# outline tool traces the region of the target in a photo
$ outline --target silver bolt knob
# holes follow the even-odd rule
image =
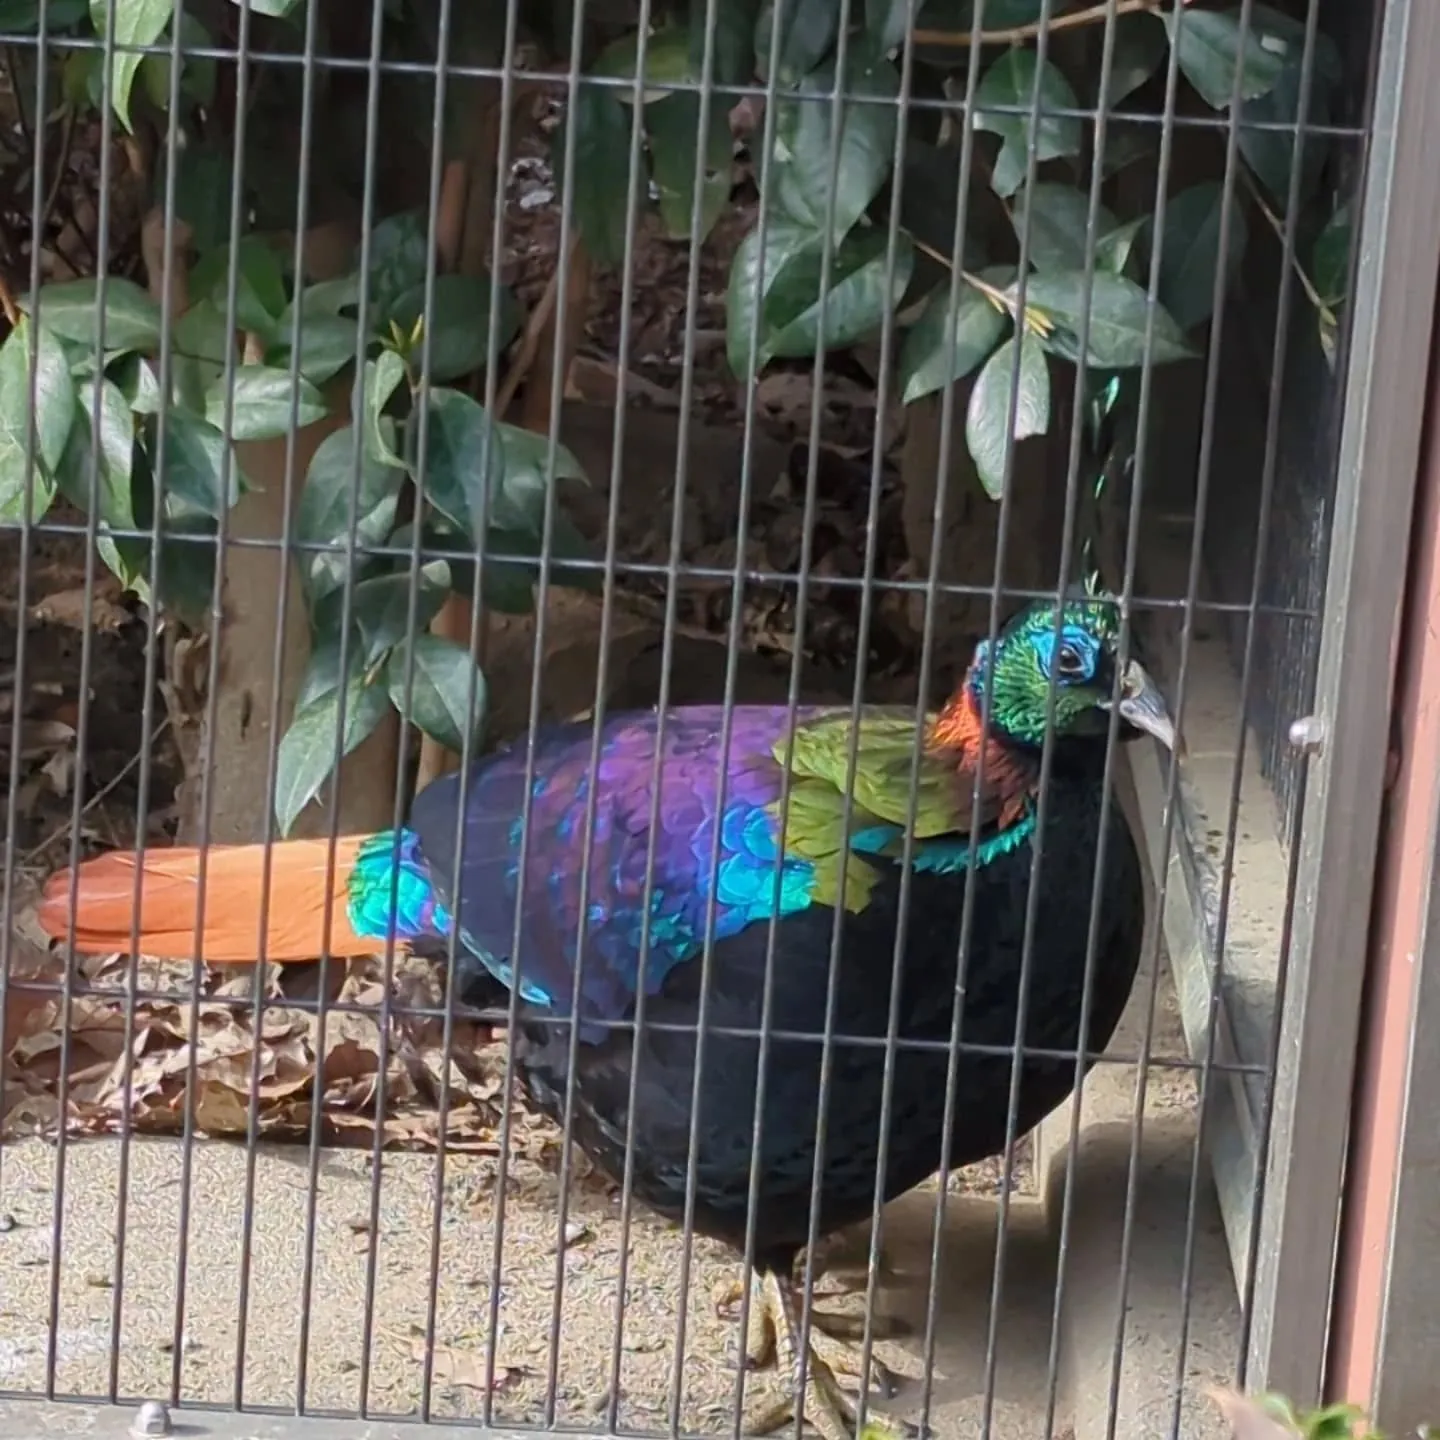
[[[130,1430],[130,1435],[141,1440],[145,1437],[168,1437],[173,1433],[170,1413],[166,1405],[158,1401],[150,1400],[141,1404]]]
[[[1323,747],[1325,736],[1325,728],[1323,720],[1318,715],[1309,715],[1296,719],[1291,725],[1288,732],[1288,738],[1292,747],[1307,755],[1317,754]]]

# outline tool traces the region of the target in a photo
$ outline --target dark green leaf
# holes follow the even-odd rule
[[[131,492],[131,480],[134,458],[134,421],[131,408],[117,385],[106,379],[101,384],[98,467],[100,483],[95,501],[98,520],[117,528],[133,528],[135,521]],[[56,473],[61,493],[87,515],[91,507],[95,409],[94,385],[91,381],[78,387],[82,410],[70,432],[69,442]]]
[[[882,322],[885,311],[897,305],[909,286],[914,266],[914,245],[904,233],[898,235],[893,274],[887,276],[887,237],[883,230],[853,231],[836,249],[830,272],[830,288],[822,303],[821,272],[823,240],[789,258],[766,297],[764,358],[814,356],[819,345],[822,313],[824,317],[824,343],[828,350],[844,348],[873,333]]]
[[[749,82],[755,74],[755,35],[760,0],[718,0],[713,26],[712,69],[714,82],[718,85],[741,85]],[[710,28],[707,0],[689,0],[689,22],[690,73],[697,77],[702,76],[705,47]]]
[[[215,39],[198,18],[187,11],[181,18],[181,95],[207,107],[214,104],[216,77],[216,61],[212,56],[194,53],[215,47]],[[171,89],[171,55],[167,53],[150,53],[143,57],[138,76],[151,103],[162,112],[168,109]]]
[[[981,24],[985,33],[1032,24],[1043,17],[1046,0],[985,0]],[[956,32],[972,32],[975,23],[976,0],[928,0],[924,3],[923,20],[926,28]],[[1056,0],[1050,6],[1051,15],[1057,15],[1067,8],[1069,0]]]
[[[1017,193],[1012,209],[1012,221],[1018,241],[1023,235],[1027,214],[1029,218],[1029,259],[1036,269],[1043,271],[1083,270],[1086,263],[1086,243],[1090,202],[1088,194],[1068,185],[1038,182],[1034,186]],[[1115,217],[1100,204],[1096,218],[1097,236],[1105,236],[1115,229]]]
[[[778,220],[769,225],[762,268],[758,229],[750,231],[734,253],[727,296],[727,354],[733,372],[743,379],[748,365],[750,340],[755,322],[755,298],[764,268],[760,306],[760,342],[757,363],[761,368],[778,355],[814,355],[821,313],[821,262],[825,240],[806,228]],[[878,328],[887,309],[896,305],[908,286],[914,263],[913,245],[905,235],[898,236],[895,272],[890,284],[886,283],[886,235],[881,230],[855,231],[836,248],[830,274],[831,287],[824,303],[826,347],[842,348]]]
[[[148,583],[139,593],[161,610],[176,615],[188,624],[198,627],[210,610],[213,599],[217,547],[215,522],[208,517],[194,514],[182,517],[167,516],[160,546],[158,594],[151,600],[148,596]],[[148,544],[146,550],[146,575],[149,569]]]
[[[421,566],[416,587],[416,617],[412,628],[409,615],[412,576],[408,569],[370,577],[355,585],[352,594],[351,618],[360,636],[364,665],[367,669],[378,663],[392,647],[408,635],[427,627],[438,612],[450,590],[450,574],[445,560],[432,560]],[[341,612],[342,594],[336,591],[327,601],[327,610],[338,616]]]
[[[670,93],[648,107],[645,118],[660,216],[670,239],[687,239],[690,234],[696,184],[696,155],[701,97],[695,93]],[[730,200],[733,141],[725,105],[716,97],[711,103],[701,179],[701,241],[708,235]]]
[[[526,533],[538,539],[542,533],[546,497],[550,488],[547,476],[549,447],[548,436],[502,422],[497,428],[503,457],[503,480],[495,489],[490,518],[493,525]],[[557,441],[555,461],[555,478],[586,481],[587,477],[571,451]]]
[[[744,237],[734,254],[727,288],[726,319],[727,356],[732,373],[742,380],[748,374],[752,342],[758,330],[760,339],[755,362],[757,369],[763,369],[769,358],[764,343],[766,333],[765,300],[788,261],[817,242],[813,232],[776,216],[766,228],[762,253],[760,229],[758,225]]]
[[[1009,430],[1016,441],[1046,432],[1050,416],[1050,388],[1048,367],[1043,348],[1035,336],[1012,336],[993,353],[981,371],[972,390],[967,410],[966,429],[967,445],[984,489],[993,498],[999,498],[1004,489]],[[1019,383],[1016,391],[1014,374],[1016,345],[1020,341]],[[1009,427],[1012,396],[1015,404],[1013,431]]]
[[[838,169],[834,184],[834,234],[837,242],[849,233],[884,184],[893,166],[897,113],[893,102],[899,91],[899,77],[892,63],[858,44],[850,49],[840,89],[846,98],[839,141]],[[835,120],[833,101],[829,98],[836,85],[836,67],[828,61],[806,76],[795,92],[796,98],[778,102],[775,139],[776,201],[788,217],[817,232],[826,226],[831,200],[831,160]]]
[[[171,409],[168,414],[165,442],[165,488],[203,514],[217,518],[237,502],[239,495],[239,469],[221,431],[205,419],[181,409]]]
[[[233,175],[233,158],[231,146],[222,142],[206,143],[193,139],[175,152],[175,214],[193,228],[192,242],[196,251],[203,255],[226,243],[230,233],[230,216]],[[165,181],[163,167],[169,158],[162,150],[161,172],[157,177],[157,192],[162,195]]]
[[[33,328],[36,350],[33,377],[30,354],[32,323],[22,316],[0,349],[0,523],[22,520],[29,481],[27,459],[27,428],[32,405],[31,386],[34,380],[34,450],[32,520],[42,519],[54,496],[54,474],[62,459],[77,412],[75,388],[65,354],[56,336],[43,324]]]
[[[493,291],[489,277],[446,274],[436,276],[430,342],[430,381],[438,384],[464,376],[483,368],[488,355],[491,303],[498,303],[498,353],[502,355],[521,327],[519,306],[505,285]],[[408,337],[424,309],[425,289],[423,283],[396,299],[391,318]],[[423,352],[421,344],[415,345],[411,358],[418,376]]]
[[[1091,291],[1088,366],[1119,369],[1144,363],[1148,303],[1146,291],[1127,278],[1105,272],[1095,272]],[[1069,359],[1078,359],[1078,340],[1086,298],[1083,274],[1031,275],[1026,292],[1026,310],[1038,310],[1058,327],[1045,343],[1051,351]],[[1190,358],[1194,355],[1177,324],[1160,305],[1156,305],[1151,359],[1156,364]],[[1018,286],[1012,286],[1009,293],[1014,302]]]
[[[276,816],[281,835],[287,835],[301,811],[314,798],[336,765],[338,748],[340,758],[357,748],[376,728],[391,706],[386,688],[381,682],[367,683],[363,675],[352,678],[343,691],[337,687],[296,713],[278,748],[275,803]],[[346,697],[343,742],[337,747],[340,736],[340,696]]]
[[[287,16],[301,4],[303,0],[249,0],[249,7],[253,14],[282,18]],[[232,4],[240,5],[244,0],[231,0]]]
[[[977,88],[974,126],[1001,136],[1003,143],[992,172],[992,188],[1003,197],[1012,195],[1026,179],[1030,113],[987,111],[984,106],[1022,106],[1028,112],[1034,104],[1038,71],[1040,115],[1035,127],[1035,143],[1038,162],[1079,154],[1083,140],[1080,120],[1052,113],[1058,110],[1079,108],[1075,94],[1062,73],[1048,61],[1042,68],[1034,51],[1016,47],[1008,51],[990,67]]]
[[[352,272],[336,279],[318,282],[306,287],[300,295],[301,308],[307,316],[312,314],[337,316],[344,310],[353,310],[358,307],[360,292],[358,273]],[[291,316],[291,307],[287,307],[283,321],[288,321]]]
[[[153,45],[165,30],[173,10],[173,0],[115,0],[115,46],[142,47]],[[141,53],[117,50],[113,57],[112,102],[115,112],[128,131],[133,129],[130,114],[130,97],[136,73],[143,57]],[[111,0],[91,0],[90,10],[92,23],[98,36],[105,36]]]
[[[423,477],[425,498],[467,535],[482,533],[487,489],[497,495],[505,481],[504,447],[499,434],[483,407],[465,392],[444,388],[432,391],[429,398],[428,452]]]
[[[1264,5],[1255,5],[1256,21],[1288,41],[1290,58],[1272,90],[1241,107],[1238,141],[1242,155],[1282,212],[1289,203],[1291,174],[1296,152],[1295,128],[1299,122],[1303,69],[1304,26]],[[1306,127],[1329,124],[1334,117],[1334,89],[1343,76],[1343,65],[1336,44],[1322,32],[1315,36],[1312,76],[1305,116]],[[1298,203],[1305,206],[1318,186],[1331,142],[1325,137],[1308,131],[1303,148]],[[1280,125],[1281,129],[1259,129],[1257,125]]]
[[[1110,178],[1133,163],[1152,154],[1158,147],[1158,127],[1137,123],[1117,122],[1107,126],[1104,149],[1100,159],[1101,174],[1105,178]]]
[[[349,529],[352,490],[357,484],[355,545],[358,558],[366,548],[381,545],[390,537],[405,473],[376,459],[363,444],[358,458],[354,452],[356,437],[354,427],[347,427],[324,438],[311,461],[296,513],[296,536],[302,544],[344,545]],[[344,552],[310,553],[302,561],[302,575],[312,608],[323,598],[343,585],[347,570]]]
[[[876,48],[882,52],[894,50],[902,44],[907,31],[909,20],[909,0],[866,0],[865,9],[866,31]],[[917,14],[923,4],[923,0],[917,0],[916,8]]]
[[[395,215],[377,224],[371,234],[368,272],[370,305],[368,323],[373,332],[387,330],[393,306],[400,297],[424,282],[428,258],[427,233],[423,212],[416,210]],[[361,263],[361,252],[357,248],[356,267]]]
[[[365,433],[367,446],[376,458],[387,464],[403,468],[404,462],[387,441],[388,432],[382,425],[385,407],[405,377],[405,362],[394,350],[384,349],[375,360],[367,361],[363,374],[365,385],[365,399],[362,408],[366,419]]]
[[[1323,303],[1331,307],[1339,305],[1346,297],[1349,280],[1351,236],[1351,208],[1348,200],[1332,214],[1314,244],[1311,261],[1312,281]]]
[[[301,373],[314,385],[323,385],[356,359],[357,347],[361,349],[356,322],[351,316],[305,315],[302,320],[300,366]],[[277,327],[278,343],[266,352],[266,363],[289,368],[291,329],[288,321]]]
[[[1248,32],[1242,38],[1240,6],[1219,12],[1186,7],[1165,12],[1163,18],[1173,44],[1177,46],[1179,67],[1201,98],[1215,110],[1230,106],[1240,71],[1240,100],[1254,100],[1275,86],[1290,57],[1291,41],[1261,25],[1261,17],[1252,15]]]
[[[287,305],[286,288],[280,258],[274,247],[254,236],[242,238],[236,251],[237,263],[235,314],[236,328],[257,334],[268,340],[276,338],[276,326]],[[208,300],[222,317],[228,317],[228,294],[231,251],[227,244],[202,257],[191,272],[190,283],[192,297]]]
[[[241,365],[233,373],[233,404],[230,433],[234,440],[261,440],[285,436],[292,428],[301,429],[324,417],[328,412],[323,399],[313,385],[302,377],[294,385],[287,370],[260,365]],[[223,374],[210,388],[206,398],[206,418],[224,433],[227,400],[225,380]]]
[[[178,403],[187,408],[203,413],[207,391],[220,377],[234,348],[232,334],[221,311],[206,299],[195,304],[174,323],[171,367],[173,390]]]
[[[664,86],[691,79],[689,38],[685,30],[677,27],[664,27],[648,37],[645,55],[645,87],[642,91],[642,104],[649,105],[675,93]],[[637,74],[639,29],[629,31],[604,49],[590,67],[590,74],[633,82]],[[633,102],[633,89],[612,89],[611,93],[624,104]]]
[[[1116,21],[1109,83],[1102,108],[1112,109],[1147,81],[1158,69],[1168,50],[1168,37],[1162,21],[1154,13],[1133,13],[1120,16]],[[1097,57],[1097,83],[1099,61]]]
[[[131,410],[137,414],[155,414],[160,410],[161,394],[157,377],[151,362],[142,355],[131,354],[123,358],[108,371]]]
[[[950,284],[947,279],[930,297],[924,313],[909,331],[902,346],[899,369],[904,403],[909,404],[942,388],[969,373],[989,355],[1007,326],[1007,317],[970,285],[962,285],[953,310],[950,301]],[[953,360],[946,354],[952,334],[954,338]]]
[[[1096,264],[1100,268],[1119,274],[1125,271],[1139,233],[1152,222],[1150,215],[1142,215],[1127,221],[1118,223],[1097,241]]]
[[[105,330],[103,341],[106,352],[159,350],[161,334],[161,308],[137,284],[120,276],[110,276],[105,284]],[[45,285],[40,292],[41,323],[58,338],[85,346],[93,355],[98,338],[98,281],[91,278]],[[21,309],[29,310],[25,297],[21,297]]]
[[[32,35],[38,31],[40,10],[43,3],[47,15],[47,31],[52,38],[59,32],[73,27],[89,14],[89,0],[0,0],[0,32],[9,35]]]
[[[394,650],[387,665],[387,680],[392,703],[420,730],[453,752],[462,754],[467,734],[477,738],[483,729],[486,701],[485,676],[466,649],[444,638],[421,633]],[[406,706],[407,673],[409,677],[409,702]]]
[[[298,713],[308,708],[322,697],[338,691],[343,683],[341,664],[341,633],[339,629],[339,614],[338,610],[325,617],[328,623],[324,628],[312,629],[310,654],[294,702],[294,712]],[[344,675],[356,679],[365,673],[361,642],[352,624],[344,657]]]
[[[834,0],[786,0],[781,15],[777,49],[779,55],[778,78],[781,84],[791,84],[814,69],[817,64],[829,54],[838,34],[840,7]],[[756,19],[754,51],[757,71],[762,80],[768,81],[776,5],[773,0],[765,0]]]
[[[610,89],[582,82],[577,91],[572,114],[555,131],[551,161],[558,187],[565,172],[566,136],[570,123],[576,128],[573,185],[574,216],[591,257],[603,266],[618,266],[624,257],[632,119],[630,113]]]
[[[1166,207],[1164,240],[1160,261],[1158,287],[1159,300],[1182,330],[1189,330],[1210,317],[1221,238],[1222,184],[1207,180],[1169,198]],[[1229,239],[1226,260],[1227,276],[1232,276],[1243,258],[1248,235],[1239,196],[1232,196],[1229,219]]]

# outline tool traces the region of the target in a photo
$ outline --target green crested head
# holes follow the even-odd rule
[[[1038,747],[1044,742],[1049,688],[1054,681],[1053,721],[1057,737],[1105,737],[1114,696],[1120,633],[1120,609],[1115,599],[1089,584],[1058,605],[1053,601],[1036,602],[1014,615],[995,639],[993,661],[988,640],[979,644],[965,681],[966,696],[978,713],[989,690],[991,727],[1011,742]],[[1175,730],[1158,687],[1137,660],[1128,660],[1120,688],[1121,739],[1149,732],[1169,748],[1175,745]]]

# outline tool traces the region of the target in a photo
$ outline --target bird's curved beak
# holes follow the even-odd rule
[[[1176,731],[1163,697],[1155,681],[1138,661],[1131,659],[1127,663],[1122,682],[1118,711],[1121,718],[1129,724],[1152,735],[1169,750],[1174,751],[1177,745]]]

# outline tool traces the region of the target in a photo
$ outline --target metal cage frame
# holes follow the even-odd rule
[[[1440,8],[1423,0],[1382,0],[1370,140],[1363,185],[1363,246],[1355,272],[1342,437],[1313,715],[1297,722],[1293,742],[1310,756],[1299,847],[1293,857],[1293,894],[1270,1121],[1250,1104],[1255,1088],[1241,1081],[1212,1096],[1210,1152],[1233,1253],[1254,1299],[1247,1367],[1251,1384],[1303,1397],[1323,1394],[1332,1314],[1332,1267],[1316,1260],[1335,1255],[1347,1145],[1379,832],[1393,700],[1395,654],[1407,577],[1394,558],[1407,550],[1418,468],[1440,256],[1440,175],[1426,151],[1440,127]],[[0,1400],[0,1435],[83,1434],[98,1438],[175,1434],[218,1440],[414,1440],[441,1433],[440,1424],[307,1413],[291,1417],[186,1407],[181,1415],[71,1402]],[[1170,939],[1200,930],[1198,902],[1185,882],[1171,885],[1164,924]],[[535,1432],[444,1421],[445,1430],[515,1440]],[[1223,1035],[1230,1021],[1217,997],[1209,1020]],[[1263,1162],[1263,1202],[1257,1212],[1248,1199]],[[1190,1039],[1199,1061],[1204,1035]],[[1142,837],[1160,854],[1154,831]]]

